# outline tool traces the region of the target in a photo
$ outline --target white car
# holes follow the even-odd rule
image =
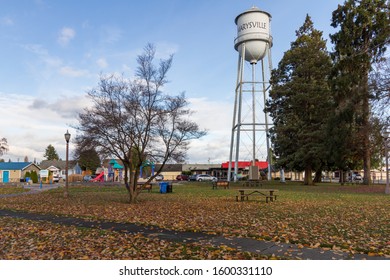
[[[200,181],[211,181],[215,182],[219,180],[217,178],[207,174],[199,174],[198,176],[197,174],[196,181],[202,182]]]
[[[164,180],[164,176],[161,174],[159,174],[155,176],[154,179],[156,181],[160,181]],[[151,177],[147,177],[146,180],[149,180],[150,178]]]
[[[352,180],[358,182],[362,182],[363,180],[362,176],[359,174],[355,174],[352,176]]]

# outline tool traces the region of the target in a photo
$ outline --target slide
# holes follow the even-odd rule
[[[91,182],[98,182],[96,181],[103,182],[104,180],[104,172],[101,172],[98,176],[91,180]]]

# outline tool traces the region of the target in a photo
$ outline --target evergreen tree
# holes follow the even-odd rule
[[[59,160],[59,157],[57,152],[54,147],[53,147],[50,143],[46,149],[44,156],[47,160]]]
[[[101,166],[101,163],[100,158],[98,154],[94,148],[88,148],[90,149],[85,149],[78,152],[78,156],[76,157],[80,166],[82,170],[90,170],[94,172],[97,168]]]
[[[326,127],[331,105],[331,96],[329,91],[328,80],[331,68],[331,61],[326,49],[326,41],[322,39],[322,32],[314,28],[311,18],[307,15],[304,24],[296,33],[297,39],[291,43],[291,48],[284,55],[277,68],[272,72],[271,81],[272,88],[267,106],[267,110],[273,119],[274,126],[270,131],[272,140],[279,165],[291,170],[305,171],[305,184],[312,184],[312,174],[314,170],[320,171],[326,161],[326,146],[324,141],[326,133]]]
[[[334,45],[334,51],[332,55],[334,62],[332,89],[337,106],[335,114],[336,118],[334,124],[338,123],[338,131],[334,127],[335,132],[343,132],[345,138],[336,140],[340,146],[334,150],[338,152],[336,162],[342,168],[352,168],[360,159],[363,163],[365,184],[370,184],[371,154],[372,152],[370,138],[372,131],[370,124],[370,97],[368,83],[372,64],[379,61],[384,54],[390,38],[390,24],[389,1],[383,0],[347,0],[343,5],[339,5],[332,15],[332,26],[340,30],[330,37]],[[348,166],[347,160],[352,162],[352,166]]]
[[[30,175],[31,177],[31,181],[32,179],[33,183],[38,183],[38,175],[36,171],[34,169],[32,172],[31,170],[31,175]]]

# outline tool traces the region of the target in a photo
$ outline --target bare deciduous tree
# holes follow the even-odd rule
[[[8,146],[7,139],[5,138],[0,138],[0,156],[7,152],[8,150]]]
[[[136,189],[141,164],[147,160],[157,161],[161,163],[161,168],[169,161],[182,162],[185,157],[189,142],[194,139],[198,139],[206,134],[196,123],[190,120],[192,111],[188,109],[188,103],[183,93],[176,96],[167,95],[161,90],[167,82],[167,73],[171,66],[173,57],[160,61],[158,67],[154,64],[155,54],[155,47],[149,43],[144,49],[144,53],[137,58],[138,65],[135,78],[132,80],[116,75],[102,76],[98,87],[87,93],[93,104],[90,108],[86,108],[79,116],[79,124],[76,128],[82,133],[77,138],[78,145],[93,147],[102,155],[114,156],[121,160],[124,166],[124,178],[125,186],[128,191],[130,204],[136,202],[140,191]]]

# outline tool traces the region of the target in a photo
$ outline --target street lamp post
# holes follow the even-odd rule
[[[385,163],[386,173],[386,181],[385,194],[390,194],[389,176],[389,168],[388,157],[389,135],[390,134],[389,130],[386,129],[385,134],[384,132],[385,148],[385,157],[386,165]]]
[[[66,167],[65,172],[66,180],[65,184],[64,197],[67,198],[68,196],[68,162],[69,146],[69,142],[71,135],[68,131],[64,134],[66,142]]]

